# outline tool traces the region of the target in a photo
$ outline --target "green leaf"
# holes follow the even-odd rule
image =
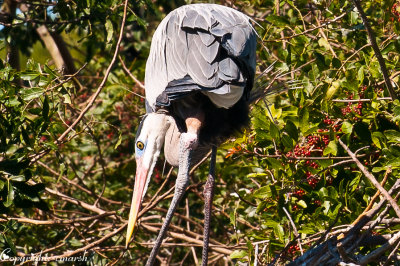
[[[385,171],[389,168],[386,166],[382,167],[374,167],[372,170],[373,173],[377,173],[383,171]]]
[[[60,165],[59,171],[59,175],[57,179],[57,184],[61,178],[65,173],[66,175],[67,170],[65,165],[66,164],[62,163]]]
[[[10,182],[8,182],[8,188],[7,188],[8,190],[6,200],[3,204],[5,207],[10,207],[13,203],[15,192],[14,194],[14,189]]]
[[[290,25],[290,23],[287,19],[282,16],[272,15],[270,15],[265,18],[266,22],[267,21],[278,27],[284,27],[288,25]]]
[[[352,11],[350,13],[350,20],[352,25],[357,24],[358,16],[359,15],[358,12]]]
[[[317,66],[320,71],[322,71],[326,69],[327,67],[326,62],[325,64],[325,59],[324,55],[320,54],[322,53],[314,52],[314,58],[315,56]]]
[[[21,91],[21,95],[24,101],[29,101],[33,99],[37,98],[41,96],[45,90],[45,88],[37,87],[33,87],[31,88],[26,88],[22,90]]]
[[[283,241],[285,233],[283,228],[278,222],[274,227],[274,232],[278,237],[281,241]]]
[[[16,248],[13,241],[6,235],[4,235],[5,241],[6,239],[7,244],[10,248],[12,252],[12,254],[16,255],[17,253]]]
[[[328,213],[330,209],[331,203],[330,201],[325,200],[321,206],[325,209],[323,211],[326,216],[327,214]]]
[[[298,130],[297,128],[292,121],[288,120],[286,123],[285,127],[285,131],[289,134],[290,137],[296,141],[298,140]]]
[[[117,149],[120,145],[122,141],[122,135],[120,132],[117,143],[115,144],[114,149]]]
[[[386,139],[383,133],[376,131],[378,132],[373,132],[372,135],[372,140],[375,145],[380,149],[382,149],[382,148],[387,146],[385,145]]]
[[[328,89],[326,93],[325,99],[330,100],[336,93],[340,87],[341,83],[338,81],[334,81]]]
[[[400,117],[400,106],[396,106],[395,108],[394,106],[393,112],[396,117],[396,119],[399,119]]]
[[[12,175],[11,177],[10,175],[10,180],[17,182],[21,182],[25,181],[25,176],[23,175],[15,175],[17,176]]]
[[[300,111],[299,118],[300,125],[299,123],[299,125],[300,129],[303,134],[309,129],[309,113],[307,109],[308,108],[302,108]]]
[[[313,234],[317,232],[318,228],[314,227],[316,226],[310,225],[303,225],[298,231],[299,233],[308,234]]]
[[[384,134],[388,140],[388,142],[400,142],[400,132],[395,130],[386,130],[384,133]]]
[[[44,71],[49,74],[52,79],[57,78],[57,74],[47,65],[44,65]]]
[[[272,138],[274,139],[278,139],[280,134],[279,132],[279,128],[272,122],[270,124],[270,133]]]
[[[322,187],[319,191],[320,198],[323,198],[328,197],[329,193],[327,189],[328,188]]]
[[[71,99],[69,94],[63,94],[64,99],[63,103],[67,104],[71,104],[71,102],[72,104]]]
[[[304,200],[300,200],[295,203],[305,209],[306,207],[307,209],[307,205],[306,202]]]
[[[23,80],[30,81],[35,79],[40,76],[40,73],[32,71],[25,71],[20,73],[20,78]]]
[[[107,33],[107,38],[106,36],[107,43],[111,43],[110,42],[113,38],[113,27],[112,22],[108,19],[107,19],[105,24],[105,28]]]
[[[283,168],[282,163],[280,160],[273,158],[268,158],[267,161],[271,166],[273,169],[278,170]]]
[[[328,42],[325,38],[321,37],[318,41],[318,44],[322,47],[323,47],[327,50],[329,51],[330,50],[330,46]]]
[[[353,125],[349,122],[345,121],[345,123],[344,121],[341,128],[343,133],[347,134],[351,134],[353,130]]]
[[[364,80],[364,66],[361,66],[358,71],[357,78],[360,84],[362,84]]]
[[[82,242],[81,242],[78,240],[74,238],[71,239],[67,242],[69,242],[71,246],[75,247],[79,247],[83,246]]]
[[[232,252],[230,256],[231,259],[241,259],[247,256],[248,256],[248,254],[246,250],[236,250]]]
[[[294,148],[294,144],[292,138],[290,138],[285,132],[282,136],[282,143],[285,147],[289,149],[293,149]]]
[[[337,143],[334,139],[334,141],[330,141],[329,143],[324,150],[323,153],[324,156],[331,154],[334,156],[338,155],[337,154],[338,148]]]
[[[32,146],[32,144],[28,134],[25,128],[23,127],[21,127],[21,134],[23,139],[26,144],[26,145],[31,146]]]
[[[360,182],[361,176],[359,173],[355,178],[352,179],[348,186],[349,186],[350,190],[350,192],[354,192],[357,188]]]
[[[236,211],[232,212],[230,212],[229,219],[230,217],[230,222],[235,228],[236,226],[236,214],[235,216]]]
[[[273,196],[273,194],[276,194],[276,191],[273,190],[271,186],[267,185],[267,186],[262,187],[258,189],[254,192],[253,191],[253,195],[255,198],[266,199],[264,198],[269,198]]]

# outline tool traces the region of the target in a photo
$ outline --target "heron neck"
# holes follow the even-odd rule
[[[164,153],[165,157],[169,164],[175,167],[178,167],[179,165],[180,142],[180,139],[181,133],[178,128],[174,119],[173,118],[168,129],[165,136],[164,147]]]

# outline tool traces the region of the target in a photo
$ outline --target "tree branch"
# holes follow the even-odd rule
[[[126,18],[128,1],[129,0],[125,0],[124,7],[124,11],[119,36],[114,53],[113,57],[106,71],[103,79],[96,91],[91,97],[91,98],[86,106],[75,120],[70,126],[70,127],[61,134],[57,140],[57,144],[61,142],[69,133],[82,119],[88,111],[93,105],[94,102],[104,87],[106,83],[111,70],[114,65],[116,61],[123,35]]]
[[[370,25],[366,15],[363,9],[359,0],[353,0],[353,1],[359,12],[363,21],[365,27],[367,31],[370,42],[380,66],[386,85],[389,93],[393,101],[394,100],[398,98],[392,86],[391,82],[385,62],[383,57],[377,44],[375,35]]]
[[[340,144],[352,158],[358,167],[362,172],[370,181],[380,192],[388,201],[393,208],[397,216],[400,218],[400,209],[398,205],[394,200],[375,178],[371,173],[369,173],[362,163],[358,160],[355,154],[349,149],[347,145],[346,145],[339,139]]]

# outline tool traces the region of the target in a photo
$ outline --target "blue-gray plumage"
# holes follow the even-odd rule
[[[256,33],[251,25],[249,17],[235,10],[224,6],[209,4],[195,4],[181,7],[171,12],[160,24],[153,37],[150,54],[146,66],[146,100],[153,111],[157,110],[157,105],[168,105],[170,96],[174,99],[179,98],[181,92],[174,90],[174,85],[182,81],[191,85],[181,89],[185,96],[187,91],[200,90],[210,98],[212,102],[219,107],[228,108],[235,104],[242,94],[244,88],[247,93],[252,86],[255,70]]]
[[[154,34],[148,59],[146,65],[145,81],[146,93],[146,109],[148,113],[142,121],[136,136],[135,145],[135,155],[137,166],[134,191],[129,218],[126,246],[128,246],[136,221],[141,202],[147,189],[155,164],[163,146],[166,159],[171,165],[179,167],[174,196],[164,222],[147,263],[148,266],[153,264],[174,212],[188,185],[190,166],[199,161],[212,148],[210,171],[204,190],[205,204],[205,223],[202,265],[207,265],[210,214],[213,194],[216,147],[228,137],[248,123],[248,95],[253,86],[255,71],[256,32],[251,24],[251,19],[242,13],[228,7],[212,4],[195,4],[180,7],[169,14],[163,19]]]

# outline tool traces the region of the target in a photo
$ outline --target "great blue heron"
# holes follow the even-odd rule
[[[137,166],[134,189],[128,225],[126,243],[128,247],[143,197],[146,191],[155,165],[163,145],[166,159],[171,165],[179,167],[174,196],[148,261],[147,265],[153,264],[174,212],[189,183],[189,167],[200,160],[210,149],[212,150],[210,170],[204,190],[205,203],[204,234],[202,260],[203,265],[207,265],[210,215],[213,195],[216,146],[248,123],[248,95],[253,86],[255,71],[256,32],[251,24],[251,19],[242,13],[231,8],[214,4],[194,4],[180,7],[169,14],[163,19],[154,34],[145,73],[146,101],[146,115],[143,119],[136,134],[135,147],[135,155]]]

